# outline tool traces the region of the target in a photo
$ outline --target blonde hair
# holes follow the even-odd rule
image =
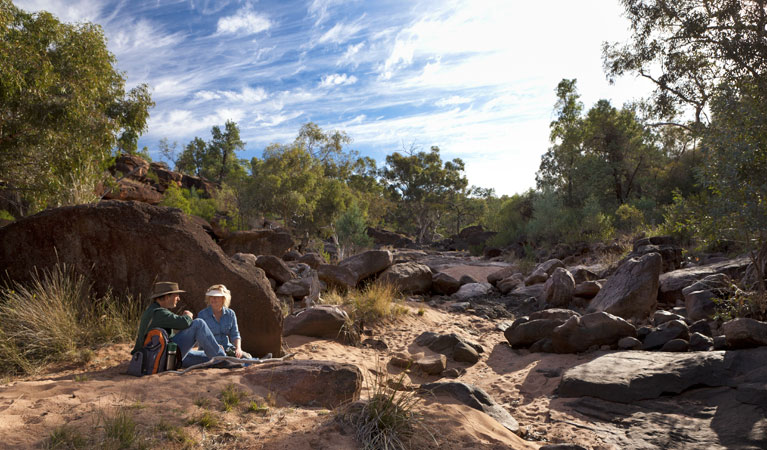
[[[220,290],[224,295],[224,307],[228,308],[231,302],[231,294],[224,284],[216,284],[209,287],[206,292],[213,290]],[[208,296],[206,295],[205,299],[207,305],[210,305],[210,298],[213,296]]]

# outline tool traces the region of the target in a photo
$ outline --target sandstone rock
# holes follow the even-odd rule
[[[449,275],[441,272],[437,272],[432,274],[432,289],[435,293],[443,295],[450,295],[458,291],[460,287],[460,283],[456,279]]]
[[[531,313],[529,316],[529,320],[546,319],[550,319],[561,320],[563,323],[572,317],[581,315],[577,312],[569,309],[554,308],[550,308]]]
[[[368,227],[366,231],[367,235],[373,239],[374,243],[378,246],[389,246],[397,248],[403,248],[415,245],[415,241],[408,237],[394,232],[376,228]]]
[[[403,352],[399,352],[392,355],[389,363],[396,367],[404,368],[408,368],[412,366],[415,362],[415,358],[413,356]]]
[[[266,255],[281,256],[285,254],[287,250],[294,246],[294,242],[288,233],[269,230],[254,230],[250,231],[241,231],[232,233],[221,241],[220,245],[226,254],[231,255],[238,253],[251,253],[257,255]]]
[[[538,268],[533,271],[533,273],[524,280],[524,284],[527,286],[543,283],[548,279],[549,275],[542,269]]]
[[[492,417],[511,432],[519,434],[520,430],[518,422],[501,406],[495,402],[493,398],[482,389],[472,385],[456,382],[444,382],[440,383],[430,383],[421,385],[421,391],[429,395],[447,395],[461,402],[462,403],[487,414]]]
[[[571,274],[565,269],[560,267],[555,269],[545,284],[542,298],[544,302],[557,307],[568,306],[572,299],[575,287],[575,283]]]
[[[682,248],[675,245],[654,245],[650,244],[641,246],[635,249],[627,258],[638,258],[647,254],[653,253],[657,253],[661,256],[662,264],[662,273],[673,271],[681,268],[682,260]]]
[[[422,294],[430,291],[432,283],[432,273],[430,268],[426,265],[414,262],[406,262],[393,265],[389,267],[379,276],[379,280],[391,283],[402,293]]]
[[[587,311],[592,312],[604,311],[626,319],[635,318],[641,319],[647,317],[655,308],[657,304],[658,281],[661,269],[661,257],[656,253],[651,253],[636,259],[629,259],[619,266],[616,272],[609,278],[595,298],[591,302]]]
[[[674,320],[684,321],[684,317],[678,315],[667,311],[661,310],[657,310],[653,314],[653,318],[652,320],[655,327],[659,326],[664,323],[669,321]]]
[[[313,269],[317,270],[321,264],[325,264],[325,260],[319,255],[315,253],[307,253],[301,256],[296,259],[298,262],[306,264]]]
[[[282,259],[272,255],[261,255],[256,260],[255,265],[263,270],[267,276],[276,280],[280,284],[285,283],[295,278],[296,276]]]
[[[381,272],[393,264],[392,254],[387,250],[371,250],[350,257],[345,259],[339,263],[339,267],[344,267],[349,269],[356,276],[356,280],[355,284],[363,279]]]
[[[117,181],[116,186],[109,191],[102,194],[104,199],[109,200],[136,201],[156,205],[160,203],[163,199],[163,194],[151,185],[127,178]]]
[[[700,291],[687,292],[684,296],[685,305],[687,312],[687,317],[692,321],[697,321],[703,319],[709,319],[713,317],[716,312],[716,303],[713,301],[717,298],[714,293],[708,290],[698,290]]]
[[[343,327],[347,323],[349,318],[347,313],[339,307],[331,305],[316,305],[316,306],[295,312],[285,318],[283,336],[295,335],[299,335],[323,338],[337,338],[341,332]]]
[[[679,320],[672,320],[662,324],[644,338],[643,345],[643,350],[652,350],[659,349],[662,347],[668,342],[675,339],[681,339],[685,340],[689,338],[689,330],[686,324]]]
[[[695,332],[690,335],[689,342],[689,351],[708,351],[712,349],[714,344],[713,339],[698,332]]]
[[[65,263],[79,273],[88,274],[96,295],[103,295],[111,289],[115,293],[130,293],[136,298],[147,298],[155,281],[175,281],[186,292],[180,296],[195,314],[206,306],[204,294],[212,283],[224,283],[232,293],[231,307],[236,311],[244,350],[254,354],[281,354],[282,313],[278,302],[262,270],[234,262],[213,242],[203,229],[178,210],[135,202],[105,201],[97,204],[50,209],[15,222],[0,229],[0,265],[12,279],[21,282],[27,281],[34,266],[39,270],[52,267],[58,262]]]
[[[317,270],[319,279],[331,286],[337,287],[343,290],[355,287],[357,280],[357,276],[348,268],[330,264],[321,264]]]
[[[302,254],[296,250],[289,250],[283,254],[281,258],[282,260],[287,262],[296,261],[300,258],[301,258]]]
[[[496,285],[499,290],[504,294],[506,294],[512,291],[521,285],[524,285],[524,277],[521,273],[517,273],[504,279],[499,281]]]
[[[288,360],[290,361],[270,362],[250,366],[241,377],[245,383],[264,387],[276,393],[286,401],[296,405],[318,407],[333,409],[342,405],[359,399],[363,378],[360,369],[354,365],[322,360]]]
[[[624,350],[634,350],[641,349],[642,343],[640,340],[634,337],[627,336],[623,338],[618,341],[618,348]]]
[[[656,398],[665,393],[679,393],[695,385],[720,386],[725,382],[727,371],[724,365],[724,352],[676,353],[654,353],[638,351],[627,351],[604,355],[566,371],[557,390],[558,395],[565,397],[591,396],[614,402],[631,403],[639,400]]]
[[[713,338],[714,344],[714,350],[724,350],[728,348],[728,344],[727,341],[726,336],[722,335],[718,335],[720,336],[716,336]]]
[[[529,286],[519,286],[510,292],[509,294],[518,297],[523,297],[527,298],[531,297],[538,298],[543,294],[544,284],[536,284]]]
[[[519,272],[518,268],[515,266],[509,266],[498,270],[498,271],[494,272],[487,276],[487,282],[491,283],[492,285],[496,286],[498,282],[515,274]]]
[[[319,290],[318,280],[312,277],[305,277],[307,278],[294,279],[287,281],[278,287],[276,293],[280,295],[289,296],[295,298],[303,298],[311,295],[313,290],[318,292]],[[315,282],[317,283],[315,287]]]
[[[475,283],[479,283],[480,281],[470,275],[466,274],[460,277],[459,282],[461,286],[468,284]]]
[[[436,352],[452,358],[457,361],[464,362],[476,362],[479,358],[478,354],[484,352],[484,348],[480,345],[462,338],[454,333],[442,335],[431,332],[424,332],[415,339],[415,344],[426,347]],[[456,357],[456,352],[460,352],[460,356]],[[475,351],[473,352],[469,351],[466,347]]]
[[[713,337],[712,331],[710,326],[706,320],[700,319],[702,320],[697,321],[688,327],[691,334],[694,333],[699,333],[705,336],[709,337]]]
[[[724,323],[722,327],[728,346],[732,348],[745,348],[759,346],[767,346],[767,323],[748,318],[738,318]]]
[[[576,285],[574,289],[573,295],[578,297],[590,299],[596,296],[602,288],[602,284],[598,281],[585,281],[581,283]]]
[[[561,260],[554,258],[556,259],[550,259],[540,264],[536,267],[535,271],[540,270],[544,271],[548,276],[552,275],[557,268],[564,268],[565,266]]]
[[[488,259],[499,257],[503,255],[503,251],[501,248],[495,247],[489,247],[484,249],[483,254],[483,258]]]
[[[577,285],[588,281],[596,281],[600,279],[599,275],[588,268],[582,266],[578,266],[571,269],[570,270],[571,273]]]
[[[534,343],[529,347],[529,351],[533,353],[554,353],[553,345],[551,337],[546,337],[539,340]]]
[[[452,358],[458,362],[465,362],[470,364],[474,364],[478,362],[480,357],[477,351],[471,346],[464,342],[460,342],[455,345],[453,349],[453,354]]]
[[[247,253],[237,253],[230,257],[234,261],[250,266],[256,266],[256,262],[257,258],[255,255]]]
[[[481,296],[486,295],[491,291],[492,287],[489,283],[469,283],[471,284],[466,284],[460,287],[458,291],[452,294],[452,298],[459,300],[467,300],[467,299]]]
[[[553,350],[558,353],[569,353],[582,352],[593,346],[610,345],[616,344],[622,338],[627,336],[636,337],[636,328],[621,318],[605,312],[596,312],[579,317],[575,316],[568,319],[565,323],[554,329],[552,336]]]
[[[676,270],[671,272],[663,273],[659,279],[659,286],[658,301],[664,303],[673,304],[678,300],[683,300],[683,289],[691,285],[697,281],[711,275],[719,273],[727,274],[730,278],[739,278],[745,271],[750,262],[749,257],[742,257],[736,259],[717,263]]]
[[[447,365],[447,360],[445,355],[439,354],[439,355],[424,357],[416,361],[416,367],[417,367],[424,372],[429,375],[439,375],[446,369]]]
[[[686,340],[680,339],[672,339],[663,345],[660,350],[662,352],[687,352],[689,348],[689,344]]]
[[[537,319],[526,321],[516,326],[513,325],[505,330],[504,335],[511,346],[515,348],[522,348],[527,347],[539,340],[551,336],[554,330],[565,322],[565,320],[559,319]]]

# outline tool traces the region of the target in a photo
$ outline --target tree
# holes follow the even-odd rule
[[[435,146],[428,152],[421,152],[405,155],[396,152],[386,157],[386,164],[381,173],[389,193],[400,203],[398,207],[400,214],[408,219],[403,220],[403,226],[415,222],[415,233],[418,242],[423,242],[439,223],[440,216],[444,209],[449,196],[465,188],[468,182],[463,174],[464,162],[458,158],[448,161],[443,164],[439,152],[439,148]]]
[[[207,167],[206,161],[208,145],[202,138],[196,137],[186,145],[183,151],[178,157],[175,162],[175,167],[177,171],[196,176],[202,176]]]
[[[211,172],[207,173],[208,177],[222,183],[228,176],[241,167],[236,157],[236,152],[244,149],[245,144],[240,138],[239,128],[234,121],[226,120],[224,132],[219,126],[214,126],[211,131],[212,139],[208,144],[207,157],[211,163]],[[212,172],[214,169],[217,173]]]
[[[114,148],[134,153],[138,136],[146,129],[149,108],[153,106],[147,86],[142,84],[126,93],[124,76],[116,69],[114,56],[108,51],[102,29],[93,23],[64,24],[47,12],[30,14],[17,8],[8,0],[0,0],[0,142],[0,180],[7,189],[15,189],[21,192],[33,211],[45,207],[96,200],[95,191]]]

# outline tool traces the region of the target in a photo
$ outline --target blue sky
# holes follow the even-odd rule
[[[158,160],[157,143],[163,137],[182,146],[198,136],[208,141],[211,127],[232,119],[238,123],[246,148],[239,156],[250,160],[272,142],[290,143],[302,124],[312,120],[325,130],[342,129],[353,138],[352,148],[383,163],[386,155],[412,146],[424,150],[439,145],[444,159],[463,158],[470,184],[495,189],[498,195],[518,193],[534,186],[534,174],[547,147],[556,84],[563,78],[576,78],[586,107],[605,97],[618,106],[648,91],[649,86],[629,77],[610,87],[601,70],[601,42],[626,40],[628,22],[622,16],[618,0],[376,1],[348,0],[270,1],[202,0],[14,0],[24,10],[49,10],[66,22],[89,21],[101,24],[129,84],[149,83],[156,106],[151,112],[149,130],[139,141]]]

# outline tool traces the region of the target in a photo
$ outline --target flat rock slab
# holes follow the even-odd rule
[[[725,384],[727,377],[725,366],[725,351],[678,354],[636,351],[625,351],[602,356],[565,372],[558,389],[558,394],[563,397],[577,397],[586,396],[599,398],[613,402],[630,403],[638,400],[657,398],[664,394],[677,394],[695,385],[718,386]]]
[[[482,389],[469,384],[457,382],[438,382],[420,385],[421,392],[427,395],[446,395],[451,397],[470,407],[483,412],[493,418],[510,431],[516,434],[520,433],[519,425],[509,412],[500,405],[496,403],[494,399]]]
[[[301,406],[314,406],[332,409],[346,403],[358,400],[361,390],[363,377],[359,368],[355,365],[319,360],[290,360],[263,364],[248,368],[248,373],[243,376],[243,380],[247,383],[264,387],[276,393],[290,403]]]

